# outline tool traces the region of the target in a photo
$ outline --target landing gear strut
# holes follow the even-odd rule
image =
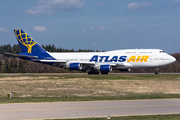
[[[159,74],[159,68],[156,68],[155,73],[155,74]]]

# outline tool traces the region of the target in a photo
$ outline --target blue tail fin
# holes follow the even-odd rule
[[[34,38],[32,38],[26,33],[22,30],[20,29],[16,29],[18,30],[14,30],[16,37],[19,43],[20,47],[22,51],[22,53],[47,53],[46,50],[45,50],[34,40],[32,39]]]

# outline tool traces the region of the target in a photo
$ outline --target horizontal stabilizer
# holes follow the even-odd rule
[[[38,56],[34,56],[24,55],[11,53],[6,52],[5,54],[14,56],[23,57],[28,57],[34,59],[38,58]]]

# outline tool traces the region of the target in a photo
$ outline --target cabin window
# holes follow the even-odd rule
[[[160,51],[160,53],[165,53],[165,51]]]

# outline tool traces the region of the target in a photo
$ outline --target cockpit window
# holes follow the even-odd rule
[[[160,53],[165,53],[165,51],[160,51]]]

